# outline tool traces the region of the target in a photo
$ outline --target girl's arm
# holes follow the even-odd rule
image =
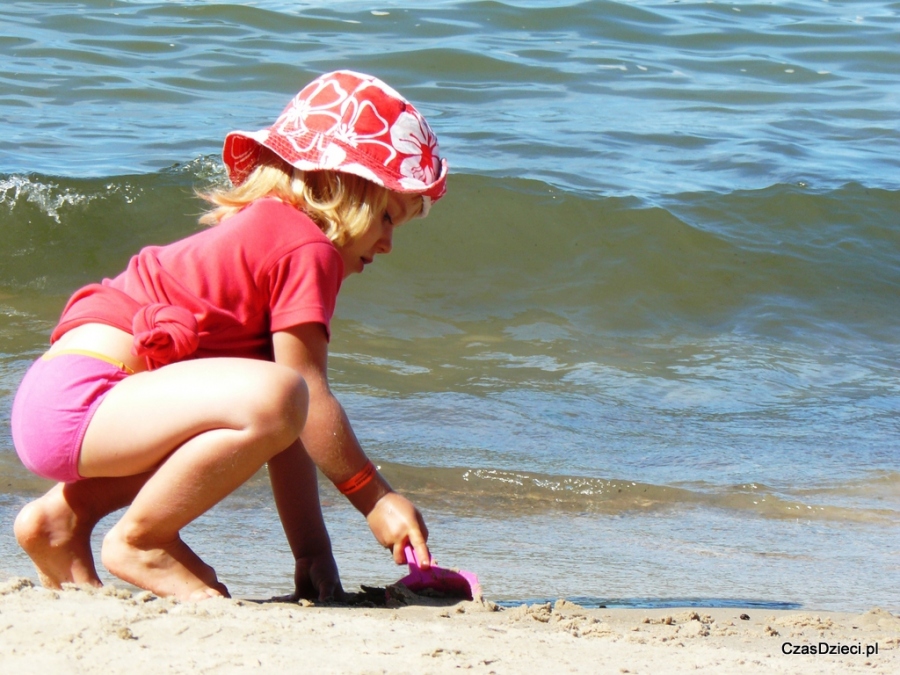
[[[309,412],[301,440],[309,456],[326,477],[337,485],[356,475],[369,461],[358,441],[343,408],[331,392],[327,378],[327,339],[324,326],[317,323],[307,323],[273,334],[273,343],[276,362],[289,366],[300,373],[306,381],[310,395]],[[413,546],[420,561],[431,561],[426,542],[428,534],[421,515],[412,503],[394,491],[380,473],[376,473],[375,478],[363,488],[348,496],[348,500],[365,516],[372,531],[379,543],[391,550],[398,565],[406,562],[403,550],[407,543]],[[302,527],[303,514],[281,514],[287,528]]]
[[[268,461],[268,468],[276,504],[295,562],[295,590],[293,594],[282,599],[296,601],[302,598],[323,601],[343,595],[338,569],[333,557],[330,539],[323,519],[319,500],[316,468],[299,440]]]

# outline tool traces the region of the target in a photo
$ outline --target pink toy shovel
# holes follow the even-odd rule
[[[406,559],[409,566],[410,574],[398,581],[416,594],[424,590],[431,590],[448,597],[458,597],[470,600],[480,599],[482,594],[481,586],[476,575],[471,572],[439,567],[433,557],[429,569],[422,569],[412,546],[405,546]]]

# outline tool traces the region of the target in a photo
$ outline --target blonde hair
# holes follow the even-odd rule
[[[329,170],[307,171],[296,169],[268,149],[262,147],[259,163],[246,180],[239,185],[217,189],[198,195],[215,206],[200,217],[199,222],[206,225],[215,225],[239,211],[255,200],[266,197],[275,197],[305,212],[336,245],[343,245],[361,234],[373,219],[384,211],[388,203],[389,190],[359,176]]]

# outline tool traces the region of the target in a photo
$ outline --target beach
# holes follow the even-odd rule
[[[177,672],[245,670],[347,672],[667,672],[897,672],[900,601],[900,237],[900,131],[897,124],[900,12],[897,2],[588,0],[559,3],[395,0],[375,8],[359,1],[218,3],[190,0],[83,0],[65,3],[3,3],[0,10],[0,334],[0,645],[0,672]],[[248,601],[291,592],[293,564],[265,469],[184,530],[184,537],[238,599],[193,605],[148,598],[99,570],[108,590],[49,592],[15,580],[38,578],[11,530],[17,513],[51,486],[24,468],[10,440],[10,408],[23,374],[42,353],[69,297],[82,286],[118,275],[137,251],[193,235],[203,205],[194,193],[225,184],[221,144],[229,131],[262,129],[316,75],[339,67],[368,72],[396,86],[430,121],[449,162],[448,193],[427,217],[398,229],[393,252],[342,285],[332,326],[328,378],[366,452],[394,488],[418,505],[429,528],[429,545],[440,563],[475,571],[498,612],[482,606],[304,607]],[[319,490],[344,588],[385,587],[403,575],[354,509],[327,480]],[[783,654],[792,645],[879,645],[873,656]],[[93,534],[94,559],[114,516]],[[553,609],[560,598],[581,606]]]
[[[413,595],[401,596],[394,607],[344,607],[229,599],[182,603],[114,586],[88,590],[69,587],[59,592],[35,587],[27,578],[17,577],[0,583],[0,671],[11,674],[78,673],[235,673],[239,672],[386,673],[527,673],[650,673],[673,672],[759,673],[895,673],[900,667],[900,618],[879,608],[853,613],[729,608],[587,609],[567,601],[501,609],[489,601],[453,603]],[[835,653],[809,655],[810,647]]]

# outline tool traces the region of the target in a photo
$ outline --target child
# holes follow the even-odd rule
[[[117,577],[160,595],[194,600],[229,594],[216,575],[180,538],[180,530],[242,484],[267,462],[276,505],[295,559],[295,598],[329,598],[343,592],[318,500],[316,466],[365,516],[376,539],[402,564],[404,545],[412,544],[420,561],[428,561],[427,530],[417,508],[391,488],[362,451],[342,407],[330,391],[327,378],[329,326],[342,280],[391,250],[393,229],[424,214],[444,194],[447,168],[430,127],[413,106],[377,78],[348,71],[322,75],[304,88],[271,127],[257,132],[233,132],[226,137],[223,156],[233,187],[204,196],[215,206],[200,222],[218,225],[170,245],[144,248],[118,277],[80,289],[68,302],[47,353],[27,372],[13,405],[12,428],[15,447],[24,464],[36,474],[59,482],[47,494],[24,507],[15,521],[16,539],[33,560],[45,587],[58,588],[65,581],[100,586],[90,547],[91,530],[103,516],[129,506],[102,541],[102,562]]]

